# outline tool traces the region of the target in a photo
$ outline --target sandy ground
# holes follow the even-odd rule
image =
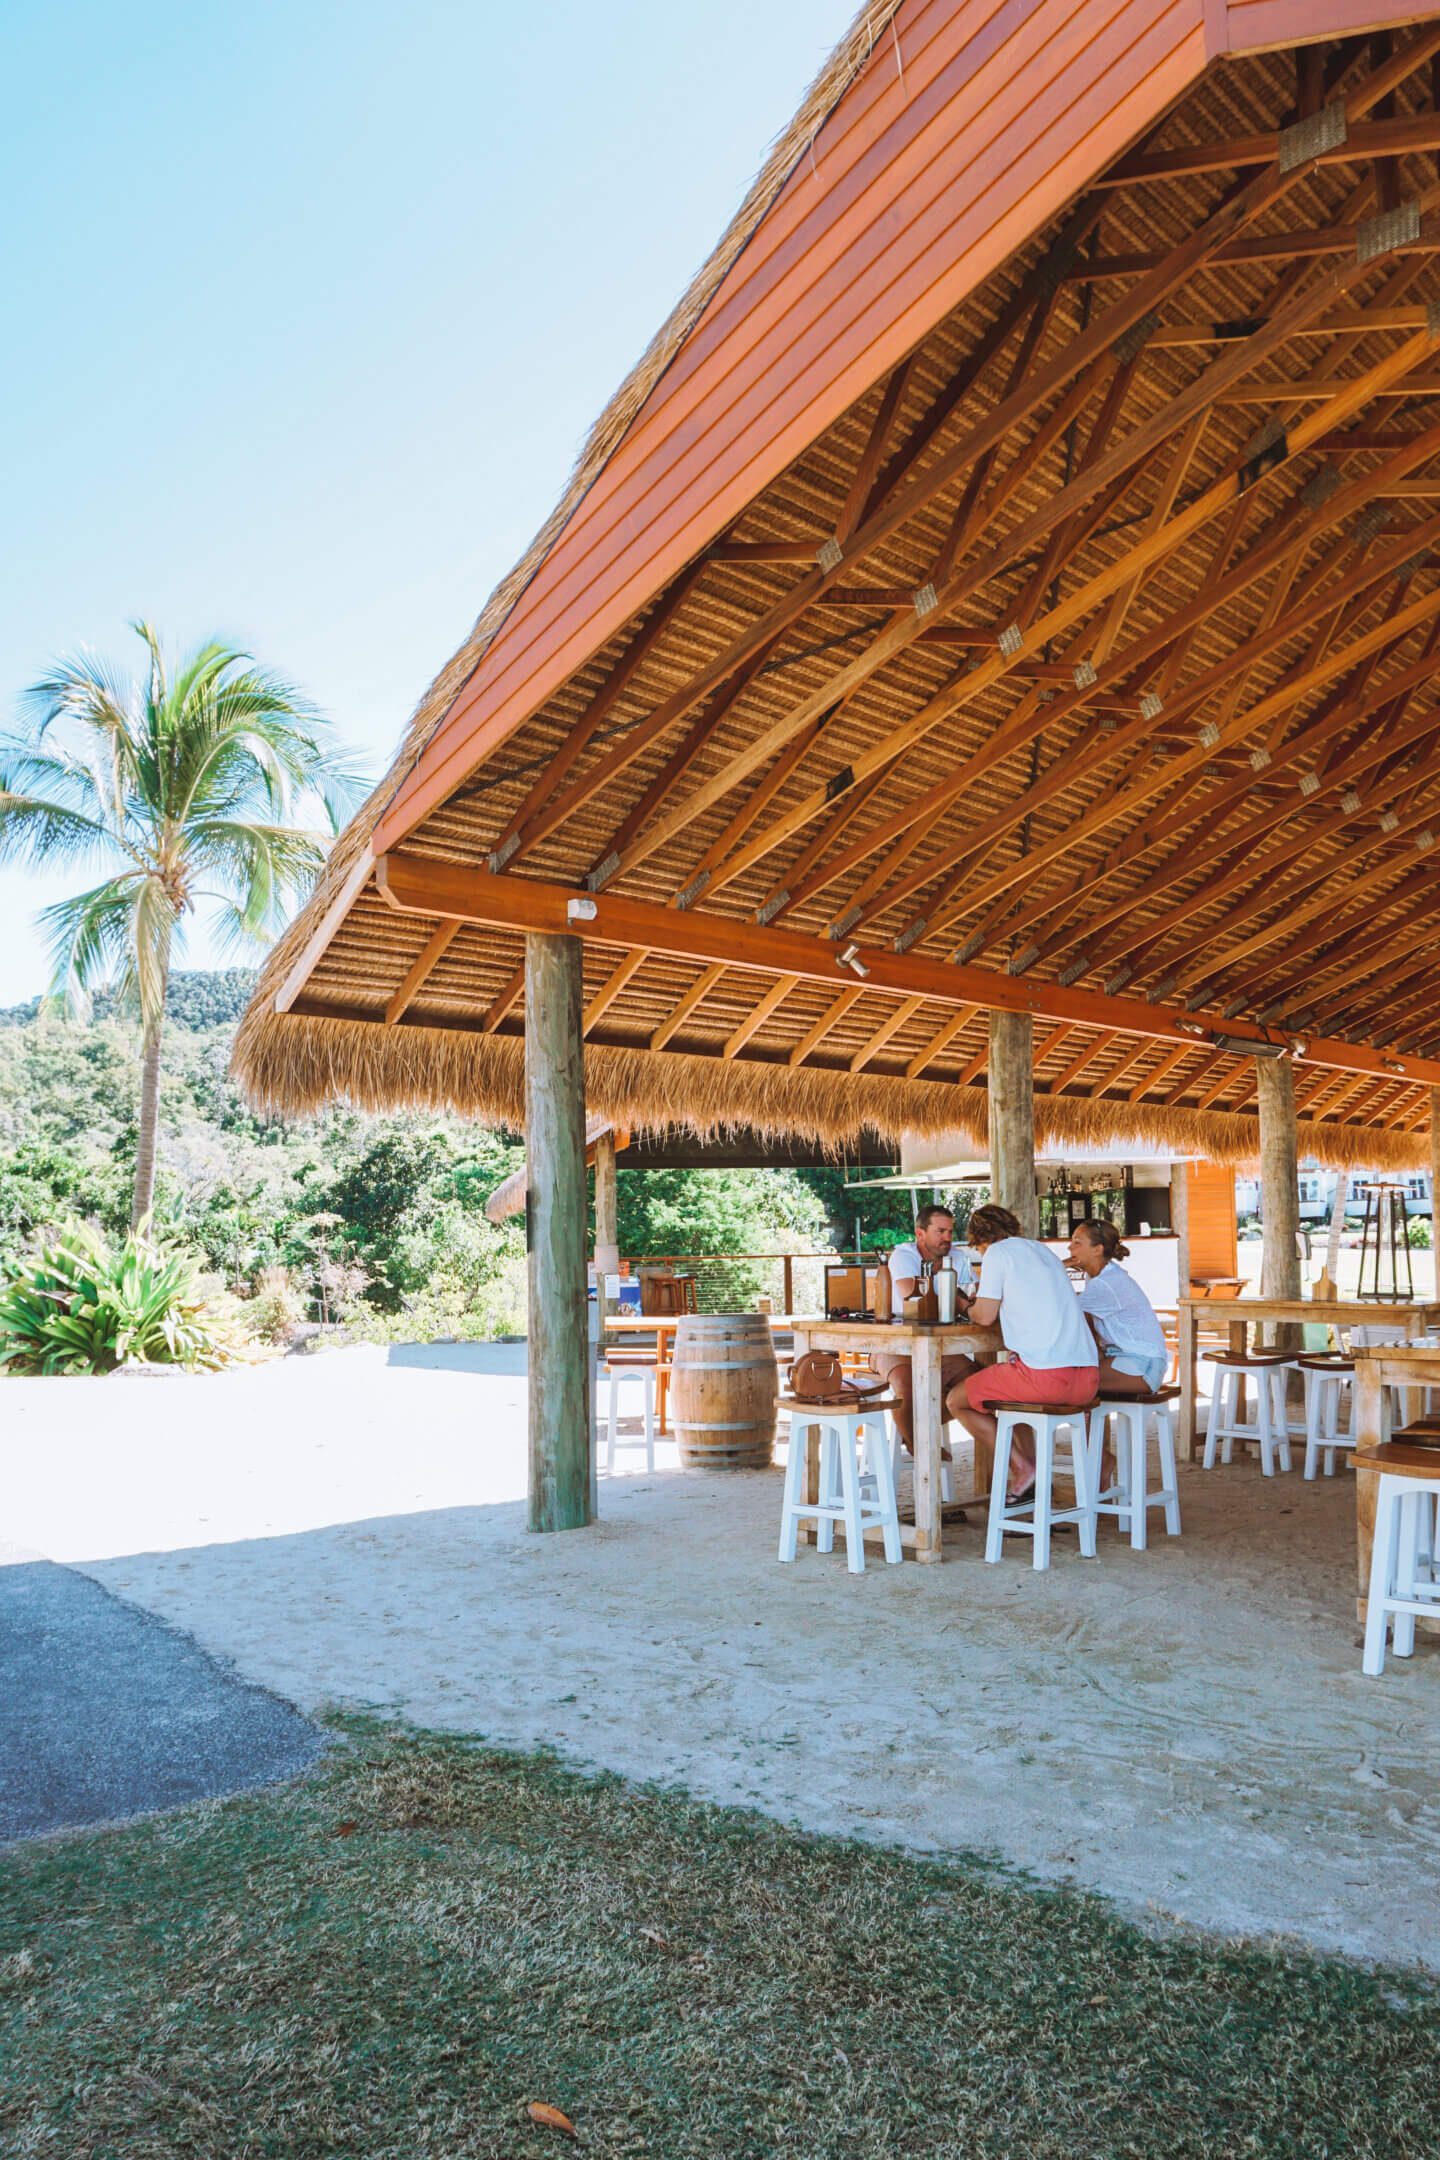
[[[977,1849],[1039,1876],[1093,1886],[1139,1914],[1233,1934],[1295,1936],[1325,1948],[1440,1966],[1440,1639],[1372,1681],[1361,1676],[1354,1608],[1351,1484],[1181,1469],[1185,1535],[1135,1555],[1104,1525],[1098,1562],[1061,1540],[1051,1571],[1035,1576],[1023,1548],[987,1569],[975,1525],[952,1533],[943,1568],[870,1563],[862,1578],[810,1550],[790,1569],[776,1563],[780,1478],[688,1476],[663,1445],[654,1472],[604,1480],[601,1521],[588,1530],[540,1539],[524,1529],[524,1348],[354,1349],[217,1378],[3,1383],[4,1509],[12,1553],[70,1562],[305,1709],[362,1704],[516,1745],[553,1744],[567,1758],[753,1805],[794,1824],[932,1849]]]

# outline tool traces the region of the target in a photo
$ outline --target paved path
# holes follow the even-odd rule
[[[42,1559],[15,1558],[0,1568],[0,1842],[110,1820],[242,1790],[295,1775],[310,1765],[326,1744],[318,1727],[273,1695],[234,1676],[188,1637],[117,1597],[83,1573]]]

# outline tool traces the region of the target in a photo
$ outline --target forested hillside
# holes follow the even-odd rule
[[[208,1271],[241,1297],[260,1299],[277,1333],[289,1319],[339,1317],[382,1333],[486,1335],[523,1329],[523,1227],[494,1227],[484,1215],[484,1200],[524,1158],[517,1137],[434,1114],[372,1118],[344,1108],[293,1125],[254,1116],[227,1075],[231,1041],[254,977],[246,970],[178,973],[169,984],[155,1224],[163,1237],[199,1252]],[[47,1229],[77,1218],[118,1236],[128,1224],[140,1077],[135,1022],[101,997],[88,1024],[40,1010],[38,1000],[0,1015],[0,1274],[7,1272]],[[622,1172],[620,1176],[621,1236],[627,1252],[808,1250],[826,1242],[827,1205],[837,1204],[841,1174],[759,1170]]]

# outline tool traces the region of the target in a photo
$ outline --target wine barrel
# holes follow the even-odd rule
[[[769,1324],[764,1315],[757,1314],[687,1315],[679,1321],[674,1342],[670,1383],[670,1419],[676,1433],[683,1467],[717,1471],[770,1468],[773,1459],[778,1395],[777,1362]]]

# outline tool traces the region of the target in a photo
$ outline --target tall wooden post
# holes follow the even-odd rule
[[[1433,1272],[1432,1294],[1440,1297],[1440,1087],[1432,1087],[1429,1094],[1430,1116],[1430,1144],[1432,1189],[1431,1212],[1431,1260]]]
[[[1034,1103],[1032,1018],[1027,1014],[991,1011],[989,1021],[988,1093],[989,1097],[989,1146],[993,1199],[1013,1212],[1027,1237],[1039,1236],[1039,1213],[1034,1164]]]
[[[1190,1186],[1189,1165],[1184,1162],[1172,1162],[1170,1169],[1171,1225],[1176,1241],[1177,1299],[1189,1296],[1191,1267],[1189,1209]]]
[[[580,940],[570,936],[529,933],[525,950],[526,1138],[529,1199],[529,1527],[538,1532],[580,1527],[590,1520],[586,1230],[585,1121]]]
[[[1256,1058],[1261,1149],[1262,1295],[1277,1298],[1299,1298],[1302,1288],[1299,1236],[1298,1152],[1293,1067],[1289,1059]],[[1298,1350],[1302,1340],[1299,1327],[1287,1324],[1275,1328],[1274,1344],[1293,1356]]]
[[[606,1294],[606,1277],[617,1277],[619,1268],[618,1203],[615,1136],[612,1130],[606,1130],[597,1137],[594,1149],[595,1239],[594,1251],[597,1299],[602,1310],[608,1310],[610,1302]]]

